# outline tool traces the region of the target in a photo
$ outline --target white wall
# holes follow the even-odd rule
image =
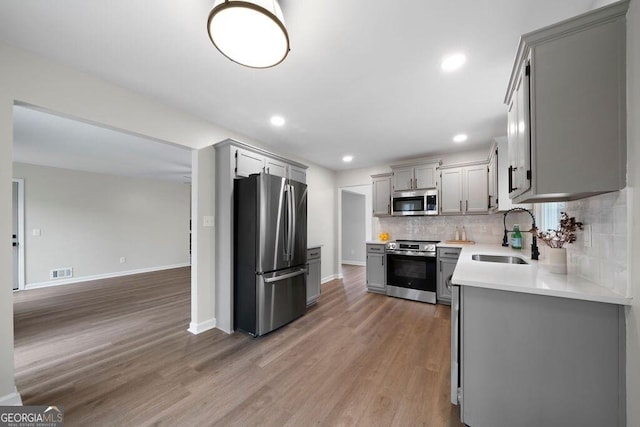
[[[190,332],[197,334],[212,328],[216,326],[216,309],[215,262],[215,230],[209,222],[205,223],[205,217],[213,217],[215,212],[215,151],[214,146],[192,151],[192,177],[193,181],[192,202],[193,230],[192,246],[198,255],[192,261],[191,290],[192,295]]]
[[[308,198],[308,246],[322,245],[321,271],[322,283],[336,278],[338,274],[337,219],[335,172],[315,166],[301,159],[291,158],[311,166],[307,172]]]
[[[25,259],[27,288],[34,285],[56,284],[48,278],[51,269],[70,267],[74,268],[74,279],[90,276],[152,268],[189,265],[190,186],[178,183],[67,170],[56,168],[14,163],[14,178],[23,178],[25,183]],[[33,229],[40,230],[41,236],[33,236]],[[120,257],[126,257],[126,263],[120,263]]]
[[[627,407],[627,426],[640,426],[640,359],[640,262],[640,223],[637,219],[640,215],[640,79],[640,0],[632,0],[627,18],[627,94],[628,110],[627,114],[628,180],[628,206],[627,217],[629,234],[627,242],[628,248],[629,288],[630,294],[633,298],[633,305],[626,311],[626,339]]]
[[[341,238],[341,247],[342,263],[364,264],[366,260],[366,242],[368,239],[366,233],[366,218],[367,214],[365,202],[366,198],[364,195],[342,190],[341,216],[341,225],[342,229]]]

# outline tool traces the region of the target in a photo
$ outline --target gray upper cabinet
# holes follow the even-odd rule
[[[390,173],[384,174],[372,175],[372,183],[373,215],[378,217],[391,215],[391,180],[393,175]]]
[[[288,164],[282,161],[276,159],[270,158],[265,158],[265,173],[285,178],[288,178],[287,173],[288,168]]]
[[[440,176],[440,204],[441,214],[470,214],[487,213],[489,210],[488,183],[489,169],[486,162],[481,162],[483,163],[464,166],[451,167],[447,166],[441,167]]]
[[[503,165],[509,172],[509,196],[515,203],[573,200],[624,188],[626,180],[626,57],[626,13],[630,2],[621,1],[524,35],[521,37],[505,100],[508,110],[509,165]]]
[[[410,166],[392,166],[393,172],[393,191],[399,191],[436,188],[437,184],[437,172],[440,162],[432,162]]]
[[[265,154],[260,150],[247,146],[243,146],[233,147],[235,160],[235,177],[248,177],[249,175],[263,172],[273,175],[288,178],[298,182],[306,183],[306,167],[300,166],[290,163],[284,159]]]
[[[264,171],[265,160],[265,156],[250,150],[248,150],[241,148],[235,148],[235,175],[239,177],[247,177],[252,174],[260,173]]]
[[[288,165],[288,178],[295,181],[303,183],[306,183],[306,168],[299,167],[294,165]]]
[[[491,212],[495,212],[499,209],[498,202],[498,154],[499,156],[497,145],[493,144],[491,152],[490,157],[488,168],[488,210]]]

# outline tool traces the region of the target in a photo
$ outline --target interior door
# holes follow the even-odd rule
[[[19,218],[18,216],[19,212],[18,208],[19,204],[19,200],[18,191],[19,191],[18,182],[13,181],[12,184],[12,241],[13,271],[12,289],[16,291],[19,287],[19,243],[18,239],[19,229]]]

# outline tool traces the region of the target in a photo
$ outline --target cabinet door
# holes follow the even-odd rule
[[[488,166],[488,207],[490,211],[496,211],[498,208],[498,173],[497,169],[498,159],[498,148],[495,152],[491,158],[490,162]]]
[[[488,176],[487,165],[468,166],[464,168],[464,178],[463,187],[464,191],[463,206],[464,212],[469,213],[486,213],[488,210]]]
[[[462,213],[462,168],[452,168],[450,169],[445,169],[441,171],[441,179],[440,202],[441,214],[447,214]]]
[[[376,254],[368,253],[367,256],[366,270],[367,280],[367,289],[375,291],[384,292],[386,288],[385,283],[385,275],[384,254]]]
[[[437,300],[441,302],[451,302],[451,278],[454,272],[457,262],[456,260],[446,260],[442,259],[444,260],[439,260],[438,277]]]
[[[372,193],[373,199],[373,216],[387,216],[391,214],[390,206],[391,200],[391,177],[378,177],[373,179],[373,189]]]
[[[529,81],[528,62],[522,68],[518,82],[516,86],[515,99],[515,106],[513,121],[513,127],[512,134],[513,144],[509,143],[509,151],[513,150],[514,157],[511,165],[513,166],[512,177],[512,186],[509,198],[513,198],[528,190],[531,186],[531,180],[529,179],[531,167],[530,112],[529,107]]]
[[[308,264],[307,279],[307,305],[315,303],[319,298],[321,291],[321,264],[319,259],[310,261]]]
[[[402,169],[394,169],[393,182],[393,191],[409,190],[414,188],[414,168],[404,168]]]
[[[239,148],[237,147],[235,156],[236,160],[235,171],[235,175],[241,177],[247,177],[252,174],[260,173],[264,171],[265,157],[259,154]]]
[[[288,170],[289,168],[289,174],[288,178],[294,181],[300,182],[302,183],[306,183],[306,171],[304,168],[296,167],[298,166],[289,165]]]
[[[439,165],[435,164],[428,164],[414,167],[415,187],[421,189],[436,188],[436,180],[437,166]]]
[[[265,163],[266,173],[280,177],[287,178],[287,171],[288,165],[285,163],[278,160],[267,157]]]

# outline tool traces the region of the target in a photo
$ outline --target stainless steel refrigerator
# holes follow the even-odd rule
[[[303,315],[306,311],[307,195],[307,188],[305,184],[272,175],[262,173],[235,180],[234,187],[234,328],[256,336],[261,336],[278,328]]]

